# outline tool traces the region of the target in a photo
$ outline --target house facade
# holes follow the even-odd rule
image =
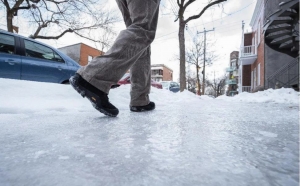
[[[173,81],[173,70],[165,65],[163,64],[154,64],[152,65],[151,66],[151,79],[158,82],[163,81]]]
[[[77,44],[71,45],[59,48],[58,49],[67,55],[75,61],[82,66],[84,66],[88,64],[94,57],[100,56],[104,54],[105,53],[97,49],[87,45],[83,43],[79,43]]]
[[[275,85],[277,83],[270,84],[270,79],[281,69],[288,63],[296,59],[295,58],[280,52],[274,50],[267,46],[265,42],[264,25],[268,17],[277,10],[281,0],[274,0],[270,1],[266,0],[258,0],[249,26],[253,27],[251,32],[244,32],[244,24],[243,22],[242,38],[241,47],[239,57],[239,76],[238,91],[241,92],[257,92],[255,91],[271,88],[276,88]],[[291,87],[291,85],[287,85],[286,87]],[[295,69],[298,67],[293,67]],[[298,66],[299,69],[299,62]],[[298,79],[299,81],[299,74]]]
[[[265,66],[265,88],[279,88],[281,87],[292,88],[299,91],[299,0],[274,0],[270,1],[265,1],[264,27],[265,43],[265,57],[266,61]]]
[[[238,94],[238,80],[239,75],[238,71],[239,67],[238,65],[239,55],[239,51],[233,51],[230,55],[230,61],[229,66],[226,70],[226,71],[228,74],[228,78],[226,84],[228,85],[226,93],[227,96],[233,96],[237,94]]]

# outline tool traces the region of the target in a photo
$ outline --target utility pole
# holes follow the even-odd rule
[[[216,29],[214,28],[211,30],[206,30],[205,27],[203,32],[198,32],[197,30],[197,34],[204,33],[204,61],[202,75],[203,73],[203,80],[202,91],[202,95],[206,94],[205,93],[205,70],[206,54],[206,33],[209,32],[213,31]]]

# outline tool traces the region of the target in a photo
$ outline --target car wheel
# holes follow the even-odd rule
[[[70,83],[68,80],[63,82],[62,83],[62,84],[67,85],[71,84]]]

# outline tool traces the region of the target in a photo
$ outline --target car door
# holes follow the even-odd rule
[[[14,37],[14,36],[2,33],[0,33],[0,78],[20,79],[21,65],[21,58],[20,56],[16,54],[16,43],[18,43],[18,38]]]
[[[66,75],[66,70],[68,67],[62,58],[51,48],[36,42],[29,40],[24,39],[25,56],[22,56],[22,61],[21,80],[28,80],[46,82],[60,83],[60,82]]]

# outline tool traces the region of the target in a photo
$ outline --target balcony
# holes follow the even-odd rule
[[[241,53],[240,60],[242,65],[249,65],[254,63],[257,58],[257,49],[256,45],[252,45],[250,46],[245,46],[241,48]]]
[[[161,74],[152,74],[151,77],[154,78],[159,77],[163,77],[163,75]]]
[[[230,85],[237,84],[237,80],[235,79],[230,79],[226,81],[226,84]]]
[[[250,94],[251,90],[251,86],[242,86],[242,92],[249,92]]]
[[[228,67],[227,69],[226,67],[226,72],[232,72],[236,70],[236,67]]]
[[[233,76],[237,77],[238,75],[239,77],[239,74],[237,70],[235,71],[233,71]]]

